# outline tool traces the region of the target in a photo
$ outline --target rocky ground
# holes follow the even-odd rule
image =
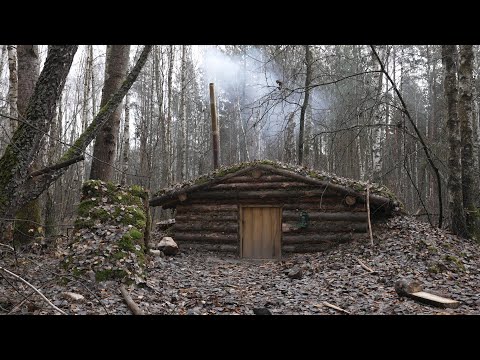
[[[445,231],[434,229],[409,217],[398,217],[374,228],[374,247],[367,242],[344,244],[333,250],[324,253],[287,255],[280,261],[245,261],[229,255],[184,249],[174,257],[150,256],[147,265],[147,285],[127,288],[133,299],[146,314],[254,314],[254,309],[265,308],[274,314],[345,314],[324,305],[325,301],[354,314],[480,314],[480,246],[458,238]],[[19,253],[16,260],[9,249],[1,247],[0,266],[10,270],[24,278],[40,289],[47,298],[68,314],[130,314],[116,282],[110,281],[97,284],[93,279],[68,276],[59,264],[65,253],[65,243],[59,242],[56,246],[38,253]],[[54,310],[27,286],[0,270],[0,314],[55,314]],[[460,301],[461,305],[456,309],[441,309],[418,303],[411,299],[399,297],[394,288],[395,281],[404,277],[420,281],[426,291]],[[64,294],[70,292],[82,295],[83,299],[76,300]],[[361,263],[373,269],[373,274],[362,267]]]

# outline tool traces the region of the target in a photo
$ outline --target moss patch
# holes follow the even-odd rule
[[[23,207],[15,216],[17,220],[15,221],[13,238],[15,245],[22,244],[27,244],[33,241],[44,237],[44,229],[38,224],[42,223],[40,206],[37,198]]]
[[[78,210],[78,216],[75,222],[75,229],[69,255],[64,260],[64,266],[75,274],[84,274],[89,271],[93,271],[97,281],[120,279],[126,282],[140,283],[144,281],[145,251],[144,240],[147,218],[144,199],[148,198],[148,193],[139,186],[133,186],[126,188],[118,185],[97,180],[92,180],[85,182],[82,191],[82,198]]]

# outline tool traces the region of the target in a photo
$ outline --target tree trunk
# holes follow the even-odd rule
[[[172,90],[172,81],[174,60],[175,56],[175,52],[174,45],[170,45],[169,50],[169,62],[167,80],[167,108],[166,112],[167,114],[165,124],[165,131],[166,145],[162,170],[165,180],[166,184],[170,184],[172,182],[173,178],[171,170],[172,148],[171,142],[171,119],[172,99],[173,95]]]
[[[45,236],[50,237],[55,236],[57,232],[57,228],[55,226],[55,221],[61,217],[55,217],[55,205],[56,193],[53,188],[57,186],[55,183],[53,187],[52,185],[46,192],[45,215]],[[49,144],[47,152],[47,161],[49,164],[53,164],[56,158],[57,153],[56,149],[58,144],[54,139],[61,137],[61,128],[63,115],[62,108],[62,99],[60,98],[59,102],[57,119],[52,121],[50,129],[49,138]]]
[[[305,85],[304,89],[305,91],[304,100],[301,108],[300,119],[299,133],[298,154],[298,164],[302,166],[304,159],[303,160],[304,149],[304,137],[305,119],[306,111],[308,106],[310,91],[309,87],[310,85],[312,72],[311,67],[312,69],[312,57],[310,47],[310,45],[305,45],[305,52],[306,72]]]
[[[31,97],[34,92],[35,85],[39,75],[39,68],[38,45],[17,45],[18,77],[18,93],[17,108],[20,118],[26,118],[26,113],[28,104]],[[38,197],[26,205],[16,213],[15,217],[14,238],[15,243],[20,243],[24,244],[30,242],[36,236],[41,236],[39,229],[41,221],[41,211]],[[41,165],[41,154],[37,154],[36,158],[29,167],[29,172],[37,170]]]
[[[18,86],[17,63],[17,53],[15,45],[7,45],[8,54],[9,76],[8,104],[9,106],[9,113],[10,117],[14,118],[18,117],[17,105],[18,91]],[[10,128],[12,137],[17,127],[17,121],[13,119],[10,119]]]
[[[121,106],[118,106],[115,111],[96,136],[94,148],[90,179],[97,179],[105,181],[111,181],[113,176],[113,165],[118,137],[121,112]],[[120,87],[125,79],[127,73],[129,61],[130,45],[107,45],[104,87],[102,93],[101,107],[105,106],[108,101],[111,97]]]
[[[22,123],[14,134],[12,142],[7,148],[4,155],[0,159],[0,222],[0,232],[5,231],[10,222],[6,219],[11,218],[16,211],[30,201],[36,198],[48,188],[50,184],[63,175],[69,165],[58,167],[58,165],[67,163],[72,164],[72,160],[80,161],[83,152],[117,108],[130,88],[137,78],[147,59],[152,47],[150,44],[145,46],[137,62],[119,89],[100,110],[86,130],[60,158],[55,166],[48,167],[52,170],[35,177],[29,176],[28,167],[38,152],[40,141],[52,121],[55,111],[55,106],[61,95],[77,46],[66,45],[60,46],[50,46],[43,70],[37,82],[34,93],[27,109],[27,123]],[[31,131],[33,126],[35,131]]]
[[[2,45],[0,55],[0,79],[2,78],[6,55],[8,51],[7,49],[7,45]]]
[[[472,129],[473,119],[473,62],[474,58],[472,45],[460,45],[460,60],[458,72],[459,91],[458,98],[458,116],[461,127],[461,140],[462,146],[461,153],[463,206],[466,212],[466,222],[469,235],[480,242],[480,217],[477,212],[476,203],[478,191],[478,181],[475,172],[473,145],[473,133]]]
[[[127,173],[129,168],[129,164],[130,138],[129,130],[130,114],[129,94],[127,92],[125,99],[125,112],[123,138],[124,143],[123,146],[123,155],[122,153],[123,160],[123,164],[121,178],[120,182],[122,186],[126,185],[127,179]]]
[[[40,76],[26,111],[26,122],[21,123],[15,132],[11,142],[7,147],[4,154],[0,160],[0,217],[4,219],[13,217],[20,208],[33,199],[28,196],[31,187],[27,183],[30,164],[35,160],[40,147],[40,143],[54,116],[56,104],[60,96],[75,53],[77,49],[77,45],[59,46],[50,46],[43,70]],[[0,220],[0,231],[6,228],[6,220]]]
[[[447,102],[447,123],[449,143],[449,153],[448,162],[449,168],[448,185],[447,183],[451,224],[453,232],[458,235],[465,237],[467,236],[466,221],[463,206],[463,201],[461,175],[461,169],[460,124],[458,120],[457,107],[457,93],[456,64],[457,54],[456,45],[442,45],[442,54],[444,70],[444,89]]]
[[[186,141],[186,92],[187,88],[186,83],[186,45],[182,45],[181,71],[180,108],[179,121],[179,125],[177,129],[177,137],[176,141],[177,145],[177,167],[176,171],[177,177],[176,181],[179,182],[184,180],[186,175],[185,167],[186,167],[185,157],[186,151],[185,145]]]
[[[289,117],[288,120],[286,128],[285,141],[285,156],[284,161],[289,164],[294,164],[296,156],[295,155],[295,142],[294,133],[295,125],[294,116],[294,112],[292,112]]]

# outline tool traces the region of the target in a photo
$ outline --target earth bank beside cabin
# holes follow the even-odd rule
[[[139,283],[144,281],[145,257],[144,253],[145,247],[144,236],[147,224],[147,209],[145,205],[149,193],[139,186],[122,187],[111,183],[98,180],[89,180],[84,183],[82,190],[82,198],[78,208],[78,216],[75,222],[75,230],[72,242],[69,248],[69,254],[64,260],[64,267],[75,275],[89,275],[97,281],[120,279],[128,283]]]

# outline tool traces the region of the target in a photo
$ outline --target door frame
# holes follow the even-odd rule
[[[280,219],[280,236],[278,252],[277,256],[271,259],[281,259],[282,255],[283,231],[282,232],[283,226],[283,205],[277,205],[267,204],[269,205],[262,204],[258,204],[260,205],[254,204],[243,205],[238,204],[238,223],[239,231],[238,230],[239,237],[239,254],[240,258],[243,258],[243,208],[279,208],[281,216]]]

